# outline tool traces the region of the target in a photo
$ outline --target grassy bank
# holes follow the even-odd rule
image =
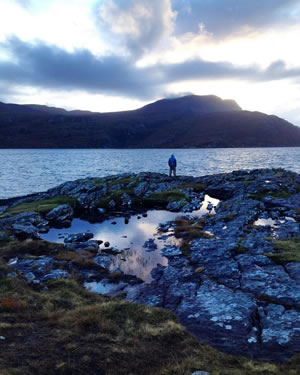
[[[295,375],[300,373],[300,356],[296,358],[288,364],[280,365],[252,361],[246,358],[231,356],[218,351],[207,345],[202,344],[186,332],[184,328],[176,321],[174,314],[166,310],[126,302],[122,299],[105,297],[88,292],[81,286],[75,269],[71,280],[50,280],[42,286],[31,287],[22,280],[21,275],[14,277],[10,276],[11,269],[7,265],[7,259],[14,256],[49,254],[59,259],[72,260],[62,245],[48,244],[44,241],[26,241],[1,244],[0,251],[0,337],[0,375],[65,374],[144,374],[159,375],[189,374],[197,370],[208,371],[213,375],[229,375],[280,374]]]

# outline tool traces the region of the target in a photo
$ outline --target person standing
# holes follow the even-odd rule
[[[177,162],[175,156],[174,157],[173,153],[169,159],[168,164],[170,169],[169,172],[169,176],[172,176],[172,172],[175,177],[176,175],[176,170]]]

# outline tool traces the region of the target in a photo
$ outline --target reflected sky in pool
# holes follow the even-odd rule
[[[168,259],[160,254],[160,250],[167,244],[179,244],[173,235],[166,238],[158,233],[158,227],[160,223],[164,223],[173,220],[179,216],[186,215],[186,213],[171,212],[164,210],[153,210],[147,212],[147,218],[140,215],[132,216],[127,223],[123,217],[114,218],[100,223],[91,223],[78,219],[73,219],[71,228],[63,229],[52,229],[46,234],[40,235],[43,239],[53,242],[63,242],[64,238],[67,234],[85,232],[89,231],[93,233],[96,240],[108,241],[112,247],[123,250],[121,254],[114,256],[110,269],[112,271],[119,269],[125,274],[134,275],[147,282],[152,281],[151,270],[159,264],[167,267]],[[219,201],[206,195],[201,209],[188,214],[200,217],[208,213],[207,206],[209,201],[215,206]],[[157,249],[153,251],[147,251],[148,249],[144,247],[145,242],[150,239],[154,239]],[[105,249],[102,243],[100,250]],[[215,213],[213,209],[210,213]]]

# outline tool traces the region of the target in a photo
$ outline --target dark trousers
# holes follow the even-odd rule
[[[170,167],[169,174],[169,176],[172,176],[172,172],[175,177],[176,175],[176,167]]]

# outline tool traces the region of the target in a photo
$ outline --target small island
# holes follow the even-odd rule
[[[137,174],[130,173],[99,178],[86,178],[64,183],[45,192],[0,201],[0,281],[1,285],[0,316],[1,374],[65,374],[69,373],[110,374],[146,374],[296,374],[299,369],[300,333],[300,174],[281,169],[255,169],[199,177],[181,176],[173,178],[163,174],[145,172]],[[157,223],[151,222],[154,231],[140,248],[141,252],[162,257],[165,263],[151,266],[148,279],[124,272],[122,265],[128,262],[127,254],[131,249],[112,247],[113,240],[101,239],[91,230],[72,231],[75,220],[96,225],[108,222],[115,231],[122,222],[125,228],[132,219],[138,224],[154,212]],[[57,228],[60,232],[60,239],[50,242],[44,239]],[[115,267],[116,258],[121,266]]]

